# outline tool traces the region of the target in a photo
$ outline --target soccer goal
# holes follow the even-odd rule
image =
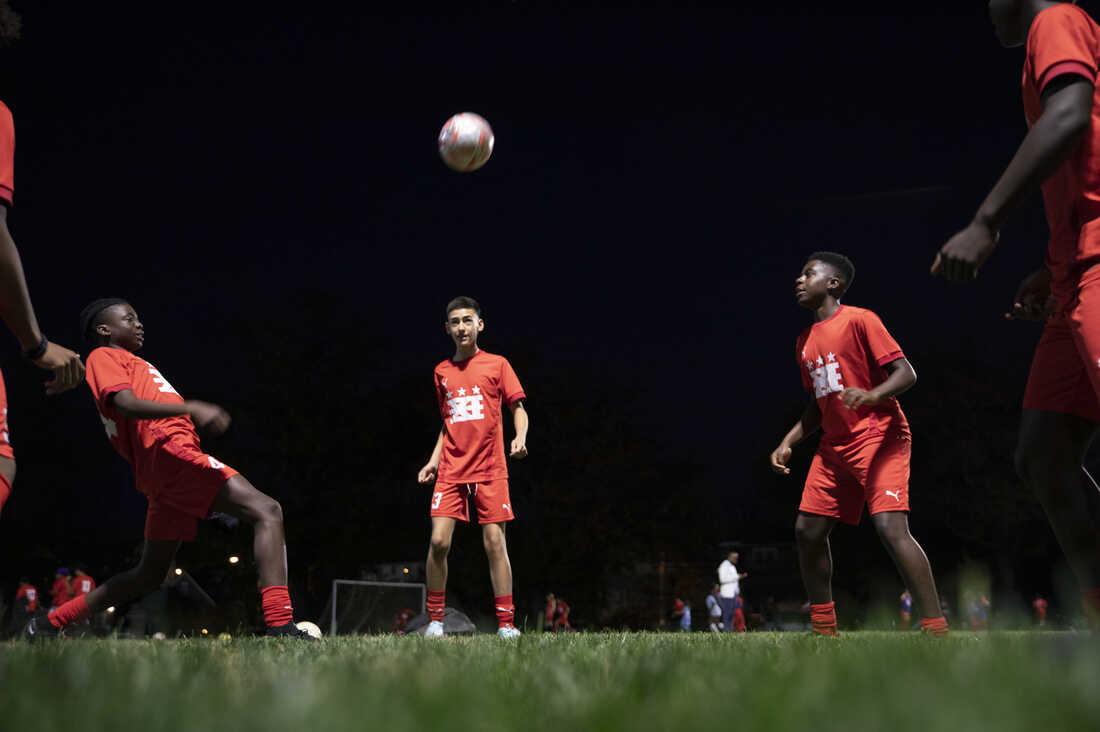
[[[393,632],[401,628],[408,619],[425,612],[426,594],[426,585],[422,583],[406,583],[338,579],[333,580],[330,601],[330,620],[329,635],[344,634],[372,634]]]

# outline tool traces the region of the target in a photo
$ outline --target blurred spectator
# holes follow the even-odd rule
[[[406,608],[398,611],[395,617],[393,628],[393,632],[399,635],[404,635],[407,624],[416,614],[412,609]]]
[[[973,631],[984,631],[989,629],[989,613],[991,604],[989,599],[984,595],[977,595],[973,593],[967,593],[964,597],[964,602],[967,612],[969,623],[969,629]]]
[[[746,632],[746,622],[743,608],[744,606],[742,595],[739,593],[735,599],[735,606],[733,618],[733,631],[740,633]]]
[[[899,601],[899,630],[907,630],[911,628],[912,624],[912,597],[907,587],[900,596]]]
[[[29,581],[26,577],[21,577],[16,592],[8,632],[13,635],[19,632],[31,617],[39,610],[38,591]]]
[[[736,608],[736,598],[740,594],[739,581],[747,577],[747,573],[739,573],[735,565],[740,555],[732,550],[718,568],[718,580],[720,587],[720,595],[719,599],[722,609],[722,624],[728,632],[734,632],[733,621]]]
[[[75,575],[70,581],[70,594],[72,599],[87,595],[96,585],[94,579],[90,577],[84,569],[78,566],[75,570]]]
[[[678,620],[678,627],[681,632],[691,632],[691,607],[681,599],[676,598],[674,605],[673,617]]]
[[[562,599],[556,597],[553,593],[549,593],[546,597],[546,604],[544,612],[544,631],[551,632],[572,632],[573,629],[569,622],[569,615],[570,609],[568,604]]]
[[[68,568],[63,567],[58,569],[55,575],[55,579],[50,591],[51,597],[51,611],[57,607],[71,599],[70,576],[70,572]]]
[[[706,600],[710,630],[714,632],[719,632],[723,629],[722,620],[722,608],[719,600],[720,594],[720,586],[715,583],[711,593],[707,595]]]
[[[1036,625],[1041,628],[1045,627],[1047,618],[1048,602],[1040,595],[1037,594],[1032,604],[1034,611]]]

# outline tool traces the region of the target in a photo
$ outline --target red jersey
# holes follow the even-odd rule
[[[904,356],[901,348],[872,311],[850,306],[840,306],[831,318],[814,324],[799,336],[796,347],[804,388],[814,393],[821,412],[825,440],[833,445],[852,444],[894,432],[909,436],[909,426],[897,400],[891,397],[877,405],[850,409],[843,404],[840,394],[847,386],[870,390],[887,379],[887,373],[883,366]]]
[[[476,483],[507,478],[502,420],[502,404],[511,405],[525,397],[523,389],[509,362],[503,357],[478,350],[471,358],[458,362],[448,359],[435,366],[434,381],[444,426],[444,440],[437,480],[444,483]]]
[[[36,610],[38,606],[37,599],[37,590],[33,585],[27,584],[21,584],[18,588],[16,595],[16,601],[25,600],[25,607],[28,612],[32,612]]]
[[[1072,293],[1081,274],[1089,267],[1100,262],[1100,87],[1094,90],[1090,125],[1076,150],[1042,186],[1046,215],[1050,231],[1047,265],[1053,273],[1053,292],[1061,301]],[[1079,75],[1094,84],[1100,64],[1100,29],[1084,10],[1071,4],[1063,3],[1039,12],[1030,27],[1026,43],[1026,58],[1023,71],[1023,103],[1029,128],[1042,115],[1041,94],[1051,80],[1067,74]]]
[[[168,441],[199,449],[199,440],[191,418],[184,415],[158,419],[128,419],[118,412],[109,396],[129,388],[138,399],[166,403],[183,403],[183,399],[154,366],[125,349],[100,346],[90,353],[86,361],[86,379],[91,389],[109,440],[118,452],[133,467],[138,489],[146,493],[155,487],[143,478],[155,476],[157,450]]]
[[[0,102],[0,203],[10,206],[13,202],[14,184],[14,152],[15,144],[14,123],[12,115],[7,106]]]
[[[67,579],[63,577],[59,577],[55,581],[51,589],[51,604],[54,606],[59,606],[71,599],[70,591]]]
[[[87,575],[78,575],[72,579],[70,584],[71,590],[71,595],[73,599],[86,595],[94,589],[96,585],[93,579]]]
[[[1047,601],[1042,598],[1036,598],[1033,602],[1033,606],[1036,612],[1036,615],[1041,619],[1045,619],[1047,611],[1048,605]]]

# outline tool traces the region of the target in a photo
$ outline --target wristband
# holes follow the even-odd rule
[[[25,358],[33,362],[38,360],[44,356],[48,348],[49,344],[47,337],[43,334],[39,343],[34,348],[24,351],[23,354]]]

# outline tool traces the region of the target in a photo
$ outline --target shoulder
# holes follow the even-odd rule
[[[1090,32],[1094,34],[1100,29],[1090,15],[1083,8],[1071,3],[1063,2],[1042,11],[1035,17],[1028,31],[1027,40],[1028,51],[1033,51],[1036,44],[1049,38],[1050,34],[1061,34],[1082,31]]]
[[[93,350],[88,356],[86,362],[89,367],[93,367],[97,364],[114,363],[121,365],[128,365],[140,359],[125,349],[102,346]]]
[[[860,324],[876,324],[881,325],[882,321],[879,315],[870,309],[852,306],[845,306],[842,314],[844,318],[850,322]]]

